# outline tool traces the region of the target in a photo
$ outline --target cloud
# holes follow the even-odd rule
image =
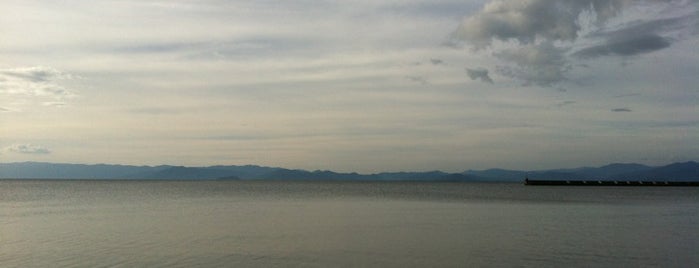
[[[67,103],[63,102],[53,101],[49,101],[51,102],[43,102],[42,104],[43,106],[58,107],[63,107],[67,105]]]
[[[414,82],[419,83],[425,85],[429,83],[426,78],[425,78],[421,76],[407,76],[406,78]]]
[[[267,55],[271,56],[303,51],[312,48],[319,48],[322,42],[301,34],[295,36],[286,34],[272,35],[259,35],[248,37],[236,37],[219,38],[211,40],[178,41],[146,42],[117,46],[104,50],[108,53],[143,55],[172,54],[185,59],[209,60],[214,59],[218,60],[248,58],[252,55]]]
[[[577,103],[576,101],[562,101],[564,102],[560,102],[556,104],[559,108],[564,106],[571,105]]]
[[[629,56],[647,53],[669,47],[672,43],[669,39],[653,34],[648,34],[650,35],[612,38],[603,44],[589,47],[576,52],[575,55],[582,58],[588,58],[612,55]]]
[[[442,0],[438,1],[406,1],[394,2],[388,1],[388,4],[384,3],[386,1],[372,1],[372,2],[381,6],[377,9],[380,10],[387,11],[391,14],[403,14],[414,17],[429,17],[442,18],[447,17],[455,19],[458,19],[467,13],[476,8],[478,3],[475,0],[474,2],[455,0]]]
[[[488,73],[490,72],[486,69],[482,68],[469,69],[471,68],[466,68],[467,75],[473,80],[475,80],[480,79],[482,82],[493,83],[493,82]]]
[[[628,93],[626,94],[621,94],[613,96],[615,98],[623,98],[630,97],[639,96],[642,94],[638,93]]]
[[[489,0],[479,12],[465,18],[449,38],[448,44],[471,47],[478,53],[491,53],[503,62],[498,65],[496,70],[502,75],[524,81],[525,85],[533,84],[541,86],[549,86],[567,80],[566,75],[575,66],[582,66],[579,60],[616,56],[626,57],[645,54],[671,47],[676,42],[699,33],[695,30],[699,25],[699,8],[696,1],[680,0],[645,1],[621,0],[580,0],[576,1],[542,0],[510,1],[504,0]]]
[[[610,110],[613,112],[631,112],[633,111],[629,108],[625,108],[626,107],[622,108],[616,108]]]
[[[50,154],[51,152],[50,150],[44,147],[31,144],[14,144],[5,148],[5,151],[14,153],[27,154]]]
[[[31,67],[8,69],[0,69],[0,75],[3,75],[7,77],[15,77],[20,79],[29,81],[34,82],[45,82],[59,78],[71,77],[69,75],[65,74],[55,69],[47,67],[39,66]]]
[[[581,28],[578,18],[583,11],[595,11],[595,23],[602,23],[614,16],[631,1],[623,0],[579,0],[575,1],[543,0],[511,1],[505,0],[492,0],[487,3],[480,12],[463,20],[451,37],[454,40],[467,42],[478,48],[484,48],[490,45],[493,40],[507,41],[513,38],[523,44],[534,43],[538,37],[548,40],[572,40],[576,39]]]
[[[439,59],[430,59],[430,61],[433,65],[437,65],[444,64],[443,60]]]
[[[53,68],[40,66],[31,67],[0,69],[0,97],[11,97],[15,102],[34,103],[34,101],[45,104],[51,104],[49,106],[58,106],[54,104],[60,104],[65,105],[67,100],[74,98],[78,95],[71,90],[64,87],[61,82],[67,80],[74,79],[74,76],[59,71]]]
[[[513,63],[515,65],[507,65],[498,67],[498,72],[505,76],[524,80],[526,85],[534,84],[544,86],[549,86],[555,83],[566,79],[564,74],[571,69],[564,54],[567,50],[556,47],[550,42],[540,44],[523,46],[513,49],[503,50],[495,53],[495,56],[509,63]]]
[[[609,31],[599,31],[590,36],[593,38],[602,38],[603,41],[593,45],[585,47],[574,53],[576,57],[587,58],[612,55],[629,56],[647,53],[663,49],[668,47],[683,34],[678,33],[698,25],[696,13],[692,14],[678,17],[658,19],[642,22],[635,22],[623,28]],[[679,36],[673,38],[672,35]]]
[[[699,26],[699,18],[697,10],[688,14],[674,16],[676,17],[652,19],[645,21],[640,20],[631,22],[619,29],[604,30],[595,32],[589,38],[595,38],[602,39],[602,41],[583,48],[573,54],[574,56],[582,58],[590,58],[615,55],[620,56],[630,56],[648,53],[670,47],[672,43],[689,34],[695,34],[688,31]],[[689,10],[693,9],[690,5]]]

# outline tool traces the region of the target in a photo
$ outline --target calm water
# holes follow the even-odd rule
[[[518,184],[329,182],[155,181],[0,181],[0,267],[341,267],[466,267],[470,266],[543,267],[575,266],[584,267],[627,267],[632,266],[699,267],[699,188],[526,187]]]

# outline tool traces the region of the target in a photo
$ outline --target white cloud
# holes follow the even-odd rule
[[[61,72],[53,68],[41,66],[30,67],[12,68],[0,69],[0,99],[4,99],[6,103],[23,104],[19,106],[33,105],[40,103],[61,103],[65,104],[68,100],[74,99],[78,95],[72,90],[68,89],[61,84],[65,81],[76,78],[69,74]],[[24,107],[11,107],[20,110]]]
[[[67,103],[63,102],[55,101],[49,102],[43,102],[42,104],[43,106],[58,107],[63,107],[67,105]]]
[[[30,144],[14,144],[7,147],[5,147],[5,151],[14,153],[25,154],[50,154],[51,152],[50,150],[44,147],[36,145]]]
[[[16,77],[22,80],[26,80],[34,82],[46,82],[57,79],[65,78],[69,78],[70,76],[59,71],[53,68],[41,66],[36,66],[34,67],[17,68],[9,69],[0,69],[0,74],[1,74],[7,77]]]

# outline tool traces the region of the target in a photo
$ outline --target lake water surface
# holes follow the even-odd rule
[[[514,267],[695,267],[699,266],[699,187],[538,187],[509,183],[498,184],[470,183],[219,181],[94,181],[0,180],[0,266],[7,267],[471,267],[479,266]]]

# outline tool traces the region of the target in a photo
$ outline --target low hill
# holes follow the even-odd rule
[[[699,180],[699,163],[692,161],[688,162],[680,163],[675,163],[665,166],[634,172],[623,173],[613,176],[613,178],[620,179],[631,179],[635,178],[641,180],[658,180],[662,181],[666,180],[683,181],[695,181]]]
[[[469,181],[492,182],[512,182],[521,181],[526,177],[533,179],[568,180],[680,180],[688,181],[699,180],[699,163],[692,162],[676,163],[660,167],[653,167],[637,164],[612,164],[600,167],[586,167],[571,169],[560,169],[529,171],[507,170],[503,169],[469,170],[462,173],[447,173],[439,171],[421,172],[388,172],[372,174],[344,173],[317,170],[311,171],[249,165],[243,166],[221,166],[199,167],[169,166],[137,166],[100,164],[96,165],[43,163],[37,162],[9,163],[0,163],[0,178],[11,179],[180,179],[193,180],[232,179],[255,180],[362,180],[385,181]]]

